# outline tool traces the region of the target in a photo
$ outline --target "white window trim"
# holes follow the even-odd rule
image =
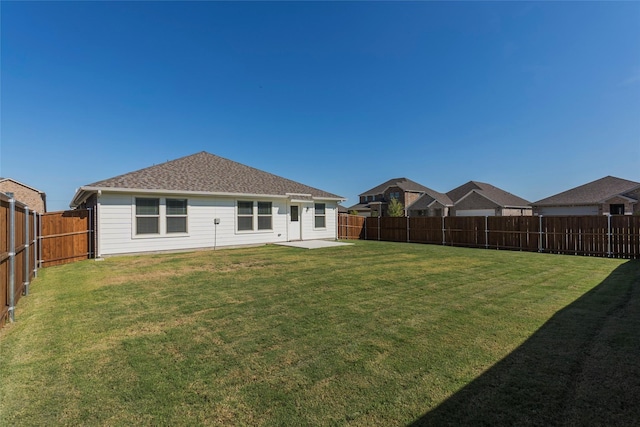
[[[327,228],[327,219],[328,215],[327,214],[327,203],[314,202],[313,207],[313,229],[316,230],[326,230]],[[324,218],[324,223],[325,223],[324,227],[316,227],[316,217],[318,216],[323,216]],[[324,206],[324,214],[320,215],[316,215],[316,204],[323,204]]]
[[[187,198],[177,197],[168,197],[164,199],[165,214],[164,216],[165,220],[164,229],[165,234],[169,236],[179,235],[180,236],[188,235],[189,225],[189,202]],[[167,204],[167,200],[176,200],[185,201],[185,208],[186,212],[183,216],[182,214],[178,215],[168,215],[166,208]],[[186,232],[170,232],[167,230],[168,226],[168,218],[185,218],[185,224]]]
[[[245,199],[239,199],[241,198],[235,200],[234,207],[234,226],[235,234],[239,235],[246,234],[268,234],[274,232],[274,216],[275,204],[271,201],[267,200]],[[253,202],[252,218],[252,222],[253,230],[239,230],[238,227],[238,202]],[[258,229],[258,202],[264,202],[271,203],[271,229]]]
[[[159,196],[155,197],[143,196],[132,196],[131,205],[132,222],[131,223],[131,235],[132,239],[150,239],[173,238],[182,238],[190,236],[189,229],[189,199],[185,197],[171,197]],[[136,199],[159,199],[159,233],[155,234],[137,234],[136,207]],[[166,226],[167,228],[166,201],[167,198],[172,199],[186,200],[187,206],[187,232],[167,233]]]

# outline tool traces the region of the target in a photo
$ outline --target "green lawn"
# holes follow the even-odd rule
[[[40,270],[28,297],[22,298],[16,312],[17,322],[0,331],[0,425],[411,425],[629,425],[640,420],[640,262],[620,260],[366,241],[351,246],[312,250],[274,246],[216,251],[110,258],[100,262],[90,261]]]

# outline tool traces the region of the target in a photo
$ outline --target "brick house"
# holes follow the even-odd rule
[[[534,214],[539,215],[623,215],[640,214],[640,182],[632,181],[611,176],[607,176],[599,179],[565,191],[532,203]]]
[[[532,208],[529,201],[490,184],[477,181],[470,181],[446,193],[453,202],[454,206],[451,210],[451,216],[532,216]]]
[[[447,215],[447,211],[450,201],[447,196],[409,179],[403,177],[391,179],[359,195],[359,203],[349,207],[349,211],[357,211],[360,216],[388,216],[388,206],[392,199],[397,199],[405,208],[405,215],[409,211],[416,202],[421,198],[424,205],[419,209],[427,217],[430,208],[433,215],[439,207],[441,210],[437,212],[441,215]],[[442,205],[436,207],[433,201],[436,201]]]
[[[0,192],[7,193],[13,193],[14,199],[27,205],[29,209],[41,213],[46,213],[46,194],[43,192],[27,185],[10,178],[0,178]]]

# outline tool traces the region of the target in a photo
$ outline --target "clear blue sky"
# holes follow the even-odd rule
[[[49,210],[65,209],[79,186],[201,151],[208,152],[347,197],[346,207],[357,202],[357,195],[393,177],[407,177],[443,193],[470,180],[485,181],[533,201],[607,175],[640,181],[640,2],[256,2],[1,2],[1,83],[0,176],[10,177],[47,192]]]

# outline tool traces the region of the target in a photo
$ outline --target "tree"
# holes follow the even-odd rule
[[[392,198],[390,204],[389,202],[388,211],[389,216],[394,217],[400,217],[404,216],[404,207],[402,203],[396,198]]]

